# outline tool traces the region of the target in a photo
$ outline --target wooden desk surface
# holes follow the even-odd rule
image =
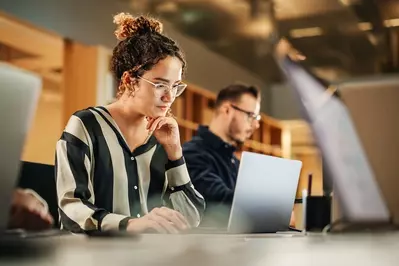
[[[189,265],[197,266],[210,265],[225,266],[242,265],[293,265],[297,266],[304,265],[354,265],[358,266],[379,265],[399,265],[399,233],[388,233],[386,234],[358,234],[336,235],[311,235],[307,236],[285,235],[193,235],[145,235],[138,239],[90,239],[80,236],[72,236],[41,240],[34,240],[37,242],[50,244],[49,254],[30,258],[0,258],[0,265],[82,265],[86,266],[159,265],[172,266]]]

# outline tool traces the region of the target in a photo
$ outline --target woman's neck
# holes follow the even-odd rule
[[[115,114],[123,124],[126,124],[130,126],[128,127],[139,128],[141,124],[146,123],[145,116],[136,112],[132,111],[127,105],[119,100],[117,101],[106,106],[106,107],[111,113],[111,115]]]
[[[148,135],[148,132],[146,128],[147,122],[144,115],[132,111],[123,103],[118,101],[106,106],[118,127],[126,140],[129,147],[132,150],[143,144]]]

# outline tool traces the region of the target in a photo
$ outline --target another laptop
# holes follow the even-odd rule
[[[299,102],[305,118],[309,123],[316,141],[325,160],[325,166],[335,186],[334,196],[337,196],[341,207],[342,217],[342,223],[349,223],[354,228],[364,227],[366,225],[377,226],[391,223],[391,214],[379,187],[376,181],[375,175],[358,135],[350,114],[341,99],[336,95],[327,93],[325,87],[314,78],[297,63],[286,58],[279,63]]]
[[[282,231],[289,231],[289,226],[302,165],[301,161],[288,159],[249,152],[243,152],[238,174],[232,206],[228,226],[228,233],[274,233]]]
[[[7,228],[8,218],[12,194],[16,186],[19,174],[21,161],[21,157],[26,136],[32,123],[40,94],[42,85],[41,78],[33,74],[7,64],[0,63],[0,121],[1,125],[0,138],[0,232],[4,232]]]
[[[375,174],[376,181],[380,188],[388,208],[391,212],[394,223],[399,225],[399,200],[397,189],[399,186],[399,128],[399,75],[382,75],[377,77],[354,79],[342,81],[337,84],[337,88],[340,96],[347,107],[357,131],[360,140],[366,154],[369,162]]]

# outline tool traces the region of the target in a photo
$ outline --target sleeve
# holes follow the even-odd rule
[[[191,149],[184,149],[184,156],[186,160],[188,171],[192,181],[196,188],[203,196],[208,203],[213,203],[231,205],[233,199],[234,191],[225,185],[223,179],[218,175],[216,170],[213,166],[212,159],[205,155]]]
[[[126,229],[127,223],[130,218],[125,216],[111,213],[104,209],[96,207],[94,203],[95,196],[93,190],[93,185],[91,179],[91,173],[93,164],[92,147],[91,141],[86,129],[81,119],[74,114],[70,119],[61,137],[56,146],[56,158],[55,162],[56,170],[56,185],[60,218],[61,223],[63,228],[74,233],[88,233],[92,231],[119,230]]]
[[[169,161],[166,165],[166,175],[168,183],[168,188],[166,191],[164,199],[167,203],[168,206],[183,214],[189,223],[192,227],[196,227],[200,224],[205,208],[205,202],[203,196],[196,190],[191,182],[187,169],[184,157],[183,157],[175,161]]]

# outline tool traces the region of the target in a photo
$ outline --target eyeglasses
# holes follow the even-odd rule
[[[231,107],[236,110],[246,114],[248,117],[248,121],[251,122],[255,120],[258,121],[261,119],[261,115],[259,114],[255,114],[254,112],[250,112],[242,109],[232,104],[231,103]]]
[[[176,97],[180,96],[183,92],[187,86],[187,84],[183,83],[178,84],[171,86],[167,85],[169,84],[161,83],[154,83],[144,78],[139,76],[138,78],[145,81],[150,84],[153,85],[156,90],[157,94],[162,95],[163,95],[171,91],[173,96]]]

